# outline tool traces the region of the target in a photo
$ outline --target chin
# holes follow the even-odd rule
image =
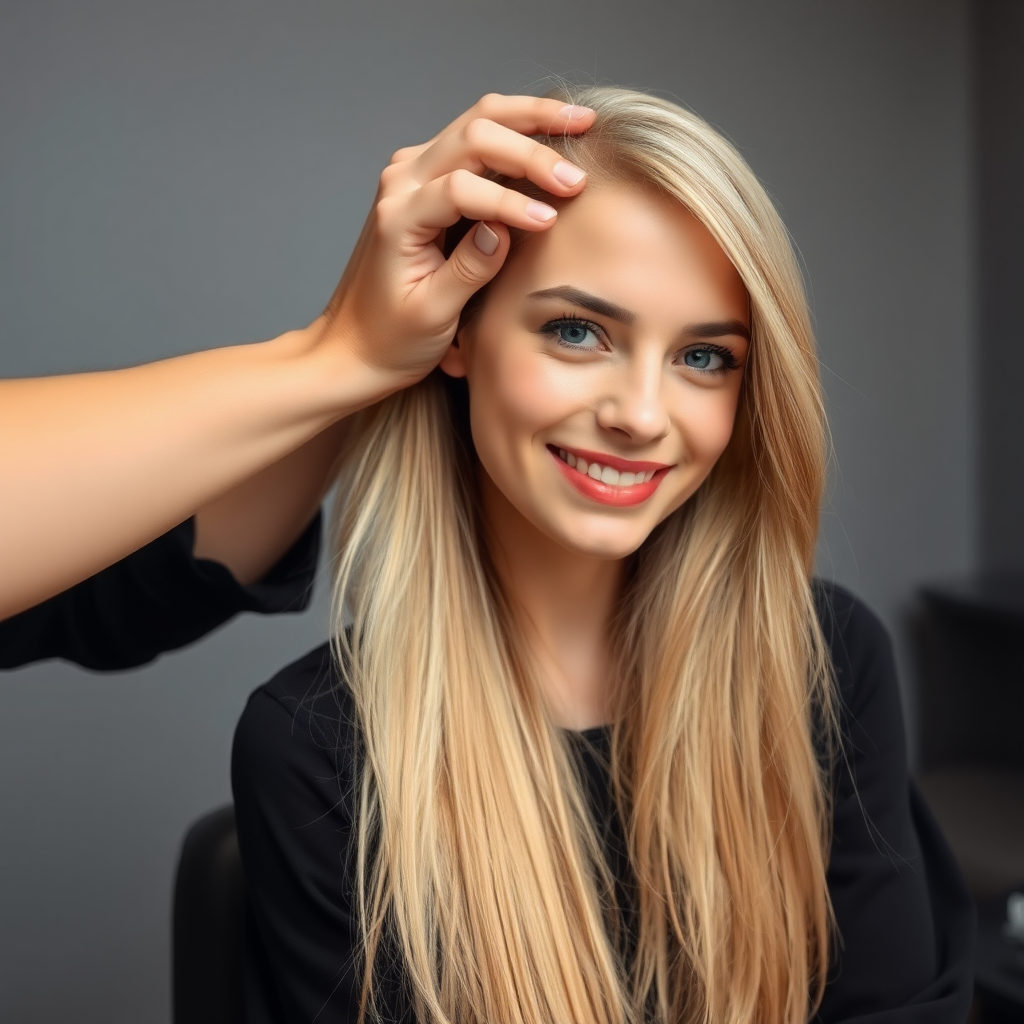
[[[566,534],[553,538],[564,547],[575,553],[606,561],[616,561],[624,559],[638,550],[647,538],[649,531],[642,534],[632,532],[590,536],[578,534]]]

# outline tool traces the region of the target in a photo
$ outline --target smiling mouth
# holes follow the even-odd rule
[[[598,452],[575,452],[549,445],[548,449],[567,482],[581,495],[604,505],[624,507],[642,504],[653,495],[666,475],[674,467],[658,463],[634,462],[609,456],[607,460],[619,463],[616,467],[600,461]],[[632,466],[635,470],[625,468]]]
[[[580,474],[608,486],[619,487],[628,487],[651,481],[655,475],[656,469],[635,472],[621,471],[614,467],[595,461],[589,461],[563,449],[549,448],[562,461],[566,463]]]

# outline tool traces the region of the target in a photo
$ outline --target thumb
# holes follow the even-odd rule
[[[432,289],[435,300],[446,306],[450,304],[460,310],[470,296],[490,281],[502,266],[509,251],[510,237],[507,226],[500,222],[481,222],[469,229],[443,265],[436,270],[433,276]]]

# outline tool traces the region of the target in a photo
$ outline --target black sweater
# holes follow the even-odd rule
[[[870,1024],[961,1024],[966,1018],[972,990],[973,904],[947,845],[908,776],[901,710],[889,639],[882,625],[865,606],[839,587],[818,584],[819,614],[836,668],[848,765],[837,771],[828,883],[841,937],[818,1020]],[[360,745],[353,704],[324,644],[282,671],[252,694],[236,732],[232,765],[238,832],[249,897],[246,980],[247,1020],[253,1024],[355,1021],[361,977],[351,867],[346,854],[355,804],[352,790]],[[599,727],[573,736],[586,771],[593,815],[603,826],[610,868],[625,884],[621,834],[604,769],[588,747],[607,752],[608,733]],[[385,1021],[411,1018],[403,971],[398,961],[378,974]]]
[[[319,513],[289,550],[261,580],[247,587],[240,584],[223,564],[193,556],[194,523],[191,518],[112,565],[63,592],[0,622],[0,669],[10,669],[38,660],[61,658],[93,670],[106,671],[132,668],[149,662],[160,653],[182,647],[218,627],[243,610],[268,614],[302,610],[308,605],[320,545],[321,517]]]

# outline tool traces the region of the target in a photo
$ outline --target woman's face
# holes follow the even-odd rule
[[[483,473],[481,484],[488,512],[506,503],[534,527],[567,549],[605,559],[621,559],[639,547],[656,525],[693,495],[725,449],[732,431],[749,340],[749,300],[737,272],[707,230],[679,204],[630,186],[595,185],[562,207],[557,223],[545,233],[530,236],[494,280],[478,313],[461,331],[440,365],[447,373],[468,378],[472,435]]]

